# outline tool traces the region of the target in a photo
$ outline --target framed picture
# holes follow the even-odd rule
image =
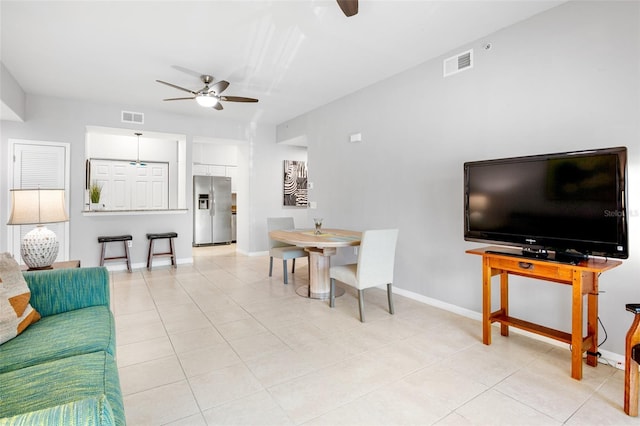
[[[304,207],[308,207],[308,202],[307,173],[306,163],[302,161],[284,160],[283,179],[283,206]]]

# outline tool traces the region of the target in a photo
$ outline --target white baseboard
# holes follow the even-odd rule
[[[109,272],[127,271],[126,261],[123,260],[122,262],[115,264],[106,264],[105,266]],[[172,264],[169,258],[153,260],[153,267],[168,266]],[[186,258],[176,259],[176,265],[185,264],[193,264],[193,257]],[[146,262],[140,262],[138,263],[132,263],[131,266],[132,270],[141,269],[146,269]]]

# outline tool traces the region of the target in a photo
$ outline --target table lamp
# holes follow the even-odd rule
[[[64,189],[12,189],[11,193],[12,207],[8,225],[25,225],[34,224],[38,226],[27,233],[21,241],[21,256],[27,266],[31,269],[49,269],[57,257],[59,247],[59,243],[54,232],[48,229],[44,224],[49,223],[65,222],[69,220],[65,208]]]

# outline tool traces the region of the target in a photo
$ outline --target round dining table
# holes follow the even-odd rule
[[[336,254],[339,247],[360,246],[362,232],[339,229],[322,229],[320,233],[316,234],[315,230],[303,229],[292,229],[290,230],[277,230],[269,232],[269,237],[274,240],[302,247],[309,253],[309,268],[310,273],[309,286],[302,286],[295,289],[298,295],[315,299],[328,299],[330,294],[330,280],[329,273],[331,256]],[[336,287],[336,296],[343,294],[344,290]]]

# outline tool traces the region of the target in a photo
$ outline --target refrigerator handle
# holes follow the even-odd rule
[[[211,203],[210,212],[210,216],[215,216],[215,191],[212,190],[210,194]]]

